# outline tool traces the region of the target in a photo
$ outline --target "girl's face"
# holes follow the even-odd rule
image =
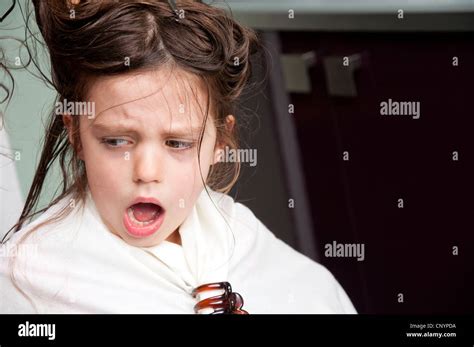
[[[80,130],[81,148],[78,155],[85,163],[89,188],[101,218],[110,230],[131,245],[146,247],[156,245],[166,239],[171,242],[180,243],[178,228],[187,217],[204,187],[202,178],[205,182],[211,166],[217,161],[216,130],[210,111],[203,136],[200,158],[202,177],[199,168],[197,150],[198,140],[205,116],[206,94],[200,89],[194,76],[181,71],[172,72],[162,69],[157,71],[103,78],[96,81],[89,92],[88,100],[95,103],[96,117],[90,120],[87,116],[80,116]]]

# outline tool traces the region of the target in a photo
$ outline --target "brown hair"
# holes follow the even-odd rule
[[[44,74],[32,58],[43,79],[50,83],[57,92],[56,102],[86,100],[89,86],[99,77],[145,71],[165,67],[178,68],[197,76],[201,85],[207,88],[207,101],[204,127],[211,108],[217,132],[217,142],[235,149],[239,147],[238,125],[230,132],[226,126],[226,115],[236,115],[239,97],[251,86],[248,82],[251,75],[251,55],[264,52],[256,33],[235,21],[225,10],[196,1],[184,0],[175,1],[180,13],[175,12],[168,2],[153,0],[139,1],[123,0],[32,0],[37,23],[49,52],[51,63],[51,80]],[[67,196],[83,204],[87,185],[85,165],[78,157],[77,152],[80,141],[78,130],[79,118],[73,116],[73,138],[72,146],[62,118],[51,111],[46,129],[46,133],[40,159],[20,218],[4,237],[2,244],[10,233],[19,231],[25,222],[54,205]],[[208,178],[200,177],[212,190],[228,193],[237,180],[240,172],[240,162],[231,163],[220,162],[212,166]],[[62,175],[61,192],[44,208],[37,210],[39,201],[48,172],[55,162],[59,163]],[[31,233],[47,223],[61,219],[71,212],[71,208],[64,208],[53,217],[39,224],[22,236],[19,242],[23,242]],[[35,306],[32,300],[17,286],[13,270],[10,275],[16,288]],[[197,148],[200,165],[200,151],[204,130],[200,134]],[[32,34],[28,25],[29,13],[26,17],[27,31]],[[34,50],[26,45],[31,58]],[[41,42],[34,39],[34,44]],[[242,120],[237,117],[237,124]]]
[[[104,0],[75,1],[76,5],[71,4],[70,0],[33,0],[37,22],[50,54],[52,83],[58,94],[57,101],[81,101],[87,98],[87,90],[96,78],[146,70],[168,66],[181,69],[196,75],[207,89],[208,100],[204,125],[212,107],[217,134],[217,142],[233,148],[238,148],[238,126],[229,132],[226,127],[226,115],[236,114],[237,102],[247,84],[251,74],[250,56],[260,51],[261,47],[256,33],[235,21],[222,9],[196,1],[182,0],[176,2],[181,14],[175,12],[168,2],[153,0],[144,1]],[[39,163],[22,212],[17,224],[10,230],[19,231],[26,220],[44,211],[69,194],[74,201],[84,202],[87,182],[84,163],[77,157],[77,147],[80,143],[78,131],[73,131],[73,147],[69,142],[67,131],[60,117],[51,112]],[[212,166],[205,183],[213,190],[228,193],[237,180],[240,170],[240,162],[231,163],[220,162]],[[47,206],[35,212],[48,171],[57,159],[62,173],[62,188],[60,194]],[[79,123],[78,117],[73,117],[73,129],[77,130]],[[199,156],[204,128],[200,135],[197,148]],[[56,217],[61,218],[71,209],[66,209]]]

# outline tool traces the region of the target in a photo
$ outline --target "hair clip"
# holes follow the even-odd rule
[[[210,308],[214,311],[210,314],[248,314],[248,312],[242,309],[244,301],[241,295],[236,292],[232,292],[232,288],[229,282],[218,282],[201,285],[193,290],[192,295],[195,298],[201,293],[205,291],[223,289],[224,291],[223,295],[213,296],[200,301],[194,306],[195,313],[207,308]]]
[[[168,0],[168,3],[171,8],[175,14],[176,16],[175,21],[179,22],[179,11],[177,6],[175,0]]]

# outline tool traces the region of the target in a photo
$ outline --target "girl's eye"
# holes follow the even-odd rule
[[[105,138],[100,141],[108,146],[111,147],[122,147],[122,146],[127,144],[129,141],[119,138]]]
[[[181,141],[175,140],[170,140],[166,141],[167,145],[175,149],[183,150],[191,148],[194,146],[194,142]]]

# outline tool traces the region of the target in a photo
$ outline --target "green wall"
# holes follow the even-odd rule
[[[23,41],[25,37],[25,25],[18,3],[14,10],[0,25],[1,48],[3,49],[9,66],[14,67],[12,71],[15,83],[15,88],[12,99],[7,108],[2,104],[2,110],[5,115],[5,128],[9,135],[12,148],[20,153],[20,157],[16,162],[16,166],[22,193],[25,199],[32,181],[36,165],[40,155],[39,151],[44,134],[45,124],[50,110],[52,110],[55,96],[55,91],[51,89],[40,79],[32,74],[39,74],[32,64],[27,69],[15,65],[19,56],[22,65],[26,64],[28,55],[26,50],[19,42],[5,37],[13,37]],[[44,73],[49,76],[48,58],[42,46],[38,46],[38,61]],[[46,201],[52,193],[52,185],[48,182],[47,189],[48,193],[44,195],[42,201]],[[9,81],[4,74],[0,72],[0,78],[11,86]],[[32,25],[33,32],[38,32],[37,27]],[[22,7],[25,3],[20,0]]]

